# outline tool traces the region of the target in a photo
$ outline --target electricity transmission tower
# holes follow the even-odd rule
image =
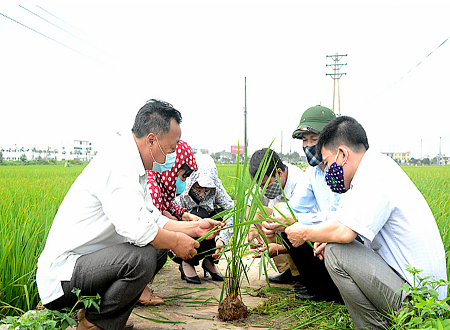
[[[333,66],[333,73],[329,74],[325,74],[333,79],[333,97],[332,108],[333,112],[335,112],[334,107],[335,103],[336,87],[336,80],[337,82],[337,88],[338,110],[338,115],[340,115],[340,95],[339,82],[340,78],[344,75],[346,75],[346,73],[341,73],[340,70],[344,65],[347,65],[347,63],[339,63],[339,61],[343,58],[341,57],[347,56],[347,54],[343,55],[338,55],[338,53],[334,54],[336,55],[327,55],[326,58],[330,58],[335,62],[332,64],[326,64],[327,68],[329,66]]]

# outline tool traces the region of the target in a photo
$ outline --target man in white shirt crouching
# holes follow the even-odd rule
[[[173,156],[181,136],[181,113],[168,103],[151,99],[139,110],[131,133],[110,150],[97,155],[74,182],[64,199],[56,215],[48,236],[44,250],[39,258],[36,278],[39,294],[45,307],[50,309],[59,310],[65,307],[73,307],[78,298],[72,293],[72,288],[79,288],[82,296],[101,295],[100,311],[89,307],[80,321],[77,329],[123,329],[131,326],[127,320],[145,287],[166,261],[167,249],[171,249],[175,254],[184,259],[193,257],[200,244],[190,237],[201,237],[220,223],[209,219],[189,222],[169,220],[154,207],[147,188],[147,170],[157,170]]]
[[[420,277],[430,276],[432,280],[447,280],[446,256],[441,237],[434,217],[425,199],[404,172],[392,159],[369,148],[366,132],[354,118],[341,116],[328,123],[320,134],[317,147],[321,152],[323,164],[327,167],[326,176],[327,183],[332,191],[343,194],[340,200],[341,208],[329,213],[329,220],[316,225],[305,225],[298,222],[284,229],[288,238],[294,247],[300,246],[306,241],[315,242],[315,254],[325,261],[325,267],[338,288],[353,321],[355,329],[389,329],[389,319],[388,314],[402,307],[402,302],[408,299],[401,288],[404,283],[414,284],[413,274],[407,272],[407,265],[422,270]],[[279,224],[266,222],[263,226],[267,236],[277,228]],[[447,287],[441,287],[437,291],[441,300],[447,296]],[[358,235],[364,240],[363,244],[354,239]]]

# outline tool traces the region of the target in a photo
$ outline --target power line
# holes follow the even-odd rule
[[[111,57],[113,57],[112,56],[102,49],[79,37],[69,32],[54,24],[50,22],[49,23],[53,25],[54,25],[59,28],[73,36],[78,39],[82,41],[92,47],[98,50]],[[89,36],[78,29],[74,26],[66,22],[62,19],[43,8],[38,5],[36,5],[37,7],[50,15],[64,23],[82,34],[89,37]],[[32,12],[34,14],[39,17],[41,17],[40,16]]]
[[[437,50],[450,39],[450,37],[444,40],[444,41],[428,54],[425,58],[420,61],[414,66],[405,74],[399,79],[392,84],[389,88],[387,88],[385,92],[386,92],[396,85],[398,83],[406,76],[416,68]],[[377,96],[380,97],[384,92],[380,94]]]
[[[38,5],[36,5],[38,8],[44,11],[50,15],[61,21],[67,25],[71,27],[81,33],[84,34],[84,33],[75,27],[68,23],[63,20],[55,15],[51,13],[45,9]]]
[[[94,46],[88,42],[70,32],[64,29],[48,20],[30,10],[21,5],[18,6],[34,15],[50,24],[67,33],[72,36],[89,45],[94,47],[96,46]]]
[[[84,56],[101,64],[103,64],[103,63],[90,56],[83,53],[52,38],[28,26],[2,13],[0,13],[0,15],[1,15],[18,24],[32,31],[61,45],[79,54]]]

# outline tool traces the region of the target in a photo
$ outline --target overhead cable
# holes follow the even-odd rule
[[[387,88],[385,92],[386,92],[396,85],[398,83],[406,76],[416,68],[430,56],[443,45],[450,39],[450,37],[449,37],[446,39],[439,45],[427,55],[424,59],[420,61],[414,66],[406,73],[399,79],[395,82],[388,88]],[[381,95],[382,94],[378,95],[381,96]]]
[[[4,16],[6,18],[32,31],[61,45],[79,54],[84,56],[101,64],[103,64],[103,63],[90,56],[83,53],[69,46],[50,37],[26,25],[2,13],[0,13],[0,15]]]
[[[54,25],[59,28],[73,36],[98,50],[111,57],[113,57],[112,56],[102,49],[75,35],[48,21],[36,14],[30,10],[23,7],[25,9],[37,16],[43,19],[53,25]],[[59,20],[65,24],[69,26],[75,30],[86,36],[88,36],[80,30],[78,29],[74,26],[68,23],[59,17],[45,9],[38,5],[35,6],[37,7],[45,12],[50,15]]]
[[[18,6],[34,15],[50,24],[67,33],[72,36],[89,45],[94,47],[93,45],[79,37],[68,31],[55,24],[39,15],[21,5]]]
[[[68,23],[63,20],[50,12],[38,5],[36,5],[38,8],[44,11],[50,15],[61,21],[67,25],[71,27],[81,33],[84,34],[84,33],[75,27]]]

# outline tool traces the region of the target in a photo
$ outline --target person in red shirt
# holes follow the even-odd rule
[[[200,219],[196,216],[189,213],[187,209],[181,207],[174,203],[174,198],[184,190],[185,182],[192,172],[197,170],[197,164],[191,147],[184,141],[180,140],[176,148],[176,156],[174,165],[170,169],[160,173],[153,171],[148,171],[148,175],[147,186],[154,205],[164,216],[174,220],[191,221]],[[160,295],[154,292],[151,288],[147,286],[138,301],[145,306],[162,304],[164,301]]]

